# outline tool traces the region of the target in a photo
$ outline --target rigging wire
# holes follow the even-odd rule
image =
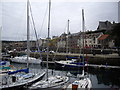
[[[60,45],[59,45],[56,50],[55,52],[58,52]],[[64,28],[65,30],[66,32],[67,26],[67,22]],[[52,60],[54,61],[54,60],[56,56],[55,54]],[[61,41],[64,39],[61,37],[60,40]]]
[[[48,5],[47,5],[44,17],[43,18],[42,24],[40,30],[41,31],[42,31],[45,20],[45,18],[47,14],[48,9]],[[44,50],[44,46],[43,45],[42,50]]]
[[[52,74],[53,72],[54,71],[56,67],[55,58],[57,54],[56,53],[53,57],[52,61],[54,62],[54,70],[52,70]],[[58,52],[58,51],[60,47],[60,45],[58,45],[56,51],[54,52]],[[67,27],[67,22],[64,28],[65,32],[67,28]],[[60,42],[65,38],[61,37],[60,37]]]
[[[31,14],[30,12],[31,15],[31,18],[33,26],[34,32],[35,30],[35,35],[37,40],[38,52],[40,52],[40,58],[42,61],[42,57],[41,52],[39,46],[40,46],[39,43],[37,32],[35,27],[35,23],[33,18],[31,6],[30,2],[29,1],[30,9]]]
[[[60,46],[59,44],[55,52],[58,52]],[[65,30],[66,32],[67,26],[67,22],[64,28]],[[54,61],[56,55],[55,55],[52,60]],[[61,37],[60,40],[61,41],[64,39]]]
[[[45,18],[47,14],[48,8],[48,4],[45,10],[45,13],[43,18],[42,23],[40,27],[41,27],[40,30],[41,31],[42,31],[44,23],[46,18]],[[41,34],[41,33],[36,36],[39,38],[40,38]],[[42,51],[44,48],[45,47],[42,47]],[[30,6],[31,6],[31,5],[30,4]],[[31,8],[31,10],[32,10],[32,9]]]
[[[48,7],[47,5],[46,9],[45,14],[43,18],[42,24],[40,30],[41,31],[42,31],[45,20],[46,14],[47,16]]]

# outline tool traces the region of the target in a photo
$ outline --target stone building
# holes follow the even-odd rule
[[[65,33],[61,34],[61,35],[58,40],[57,43],[57,47],[61,48],[65,48],[66,46],[67,35],[68,34]]]
[[[112,47],[110,48],[114,47],[114,39],[113,41],[110,35],[107,37],[105,33],[108,31],[112,30],[113,28],[116,24],[115,22],[112,23],[108,21],[100,21],[98,26],[97,30],[83,33],[84,32],[80,32],[71,34],[68,35],[68,39],[67,38],[67,34],[64,33],[59,37],[63,39],[61,39],[57,42],[57,46],[65,48],[68,46],[69,49],[69,50],[73,48],[78,48],[76,49],[85,47],[90,48],[101,48],[105,47],[107,48]],[[84,47],[83,44],[83,34],[84,36]],[[103,38],[104,36],[104,40]],[[66,41],[68,40],[68,42]],[[68,43],[68,45],[67,44]]]
[[[104,34],[100,32],[99,33],[95,33],[85,34],[85,41],[84,39],[85,46],[83,47],[92,48],[100,48],[101,44],[99,43],[98,42],[98,38],[102,35]]]
[[[110,21],[99,21],[99,24],[97,30],[99,31],[103,31],[101,30],[107,31],[112,30],[117,23],[116,24],[113,20],[112,24]]]
[[[110,48],[114,47],[114,41],[110,36],[109,34],[106,34],[102,35],[102,36],[98,38],[98,42],[101,44],[101,48]]]

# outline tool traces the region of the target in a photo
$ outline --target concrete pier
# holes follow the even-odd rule
[[[85,65],[88,67],[96,68],[100,68],[113,69],[120,69],[120,66],[116,66],[104,65],[100,64],[102,65],[89,64]],[[54,65],[54,62],[52,61],[48,61],[49,66],[50,65]],[[48,62],[44,61],[41,63],[45,64]]]
[[[88,57],[88,64],[103,65],[107,65],[105,64],[112,66],[120,66],[120,57],[117,53],[114,53],[110,54],[95,54],[97,55],[89,54],[85,55],[87,54],[84,55]],[[50,53],[49,56],[49,61],[55,61],[66,60],[66,56],[69,56],[79,58],[80,54],[76,53],[78,54],[74,53]],[[30,55],[31,57],[40,58],[40,53],[36,52],[31,52]],[[43,61],[46,61],[46,56],[47,56],[46,52],[42,52],[41,54]],[[20,53],[15,53],[15,55],[19,56],[21,54],[25,54],[25,52],[18,52]]]
[[[102,65],[100,64],[106,65],[107,64],[113,66],[120,66],[120,56],[117,55],[119,54],[114,54],[116,53],[112,54],[96,54],[95,56],[91,54],[87,54],[88,59],[88,63],[91,64],[95,64]],[[66,58],[66,56],[71,56],[78,57],[79,59],[80,54],[71,53],[65,54],[67,53],[52,53],[54,54],[50,54],[49,60],[52,61],[53,61],[53,57],[54,59],[54,60],[58,61],[61,60],[65,60]],[[46,54],[42,54],[43,60],[47,61],[46,60]]]

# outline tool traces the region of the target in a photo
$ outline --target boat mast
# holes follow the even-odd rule
[[[67,34],[67,48],[66,53],[68,53],[68,40],[69,28],[69,20],[68,18],[68,23]]]
[[[29,0],[27,0],[27,69],[29,66],[29,61],[30,51],[30,47],[29,44],[30,46],[29,41],[29,37],[30,39],[29,34],[30,34],[29,27]]]
[[[68,19],[67,32],[67,36],[66,49],[66,53],[67,55],[69,51],[68,48],[69,48],[68,45],[68,40],[69,28],[69,21],[71,20]],[[66,59],[67,61],[67,56]]]
[[[50,16],[51,4],[51,0],[49,0],[49,9],[48,22],[48,31],[47,44],[47,81],[48,79],[48,65],[49,53],[49,45],[50,33]]]
[[[2,27],[0,27],[0,60],[2,60],[2,44],[1,35]]]
[[[85,49],[85,26],[84,13],[84,9],[82,9],[82,28],[83,32],[82,36],[83,40],[83,64],[85,61],[85,56],[84,55],[85,51],[84,47]],[[84,65],[83,67],[83,75],[84,73]]]

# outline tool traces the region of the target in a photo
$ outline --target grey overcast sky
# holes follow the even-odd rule
[[[72,33],[76,33],[82,30],[81,24],[82,20],[81,15],[82,9],[84,9],[85,17],[85,21],[86,29],[89,30],[96,30],[100,21],[105,21],[107,20],[113,22],[113,21],[118,22],[118,0],[101,0],[103,1],[95,0],[90,0],[92,1],[84,0],[56,0],[52,0],[51,13],[51,19],[50,36],[59,36],[63,33],[66,32],[67,25],[67,21],[69,18],[70,22],[70,32]],[[5,40],[26,40],[26,1],[28,0],[2,0],[2,3],[0,3],[0,16],[2,20],[1,20],[0,24],[2,27],[2,39]],[[30,0],[31,5],[32,9],[32,12],[34,19],[37,31],[37,33],[39,36],[39,38],[46,38],[47,36],[47,30],[48,12],[48,0]],[[33,30],[31,24],[29,25],[31,26],[30,33],[31,39],[35,39],[35,35]]]

